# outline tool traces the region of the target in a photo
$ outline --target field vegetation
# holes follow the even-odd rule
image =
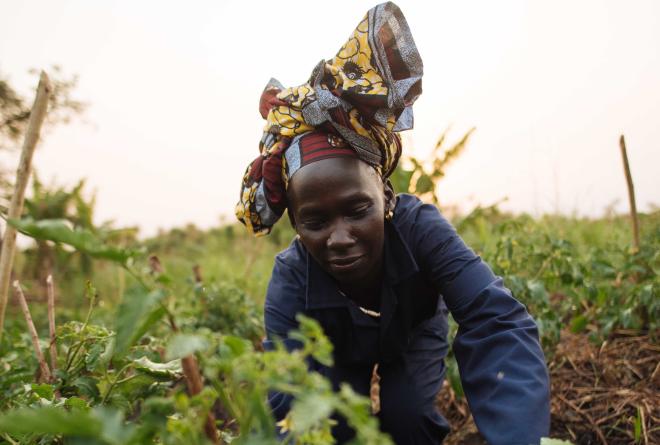
[[[205,231],[192,225],[163,232],[149,239],[138,239],[136,229],[93,224],[94,199],[85,192],[83,181],[71,189],[34,180],[31,194],[20,218],[9,218],[6,223],[34,241],[17,253],[13,268],[12,293],[0,342],[0,444],[201,444],[212,443],[265,444],[273,443],[330,444],[333,412],[346,416],[358,432],[358,444],[390,444],[369,412],[371,402],[346,386],[336,393],[321,375],[307,372],[307,360],[332,363],[332,347],[314,321],[301,317],[297,337],[305,347],[296,352],[262,351],[263,326],[261,309],[275,254],[290,243],[295,233],[284,221],[269,237],[251,238],[239,224],[226,223]],[[633,245],[629,217],[611,214],[597,219],[552,215],[537,217],[509,214],[494,205],[474,208],[469,214],[453,216],[453,223],[466,242],[489,263],[537,320],[552,379],[552,436],[579,444],[660,444],[660,371],[658,273],[660,265],[660,210],[640,215],[640,244]],[[392,179],[398,191],[416,193],[443,207],[435,192],[448,164],[461,155],[470,133],[448,148],[443,135],[429,164],[410,158]],[[481,443],[463,395],[456,365],[450,353],[447,383],[438,397],[438,406],[455,427],[448,443]],[[288,417],[280,425],[285,437],[280,437],[266,401],[270,388],[295,394],[296,400]]]

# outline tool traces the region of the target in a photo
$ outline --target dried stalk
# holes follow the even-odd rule
[[[633,228],[633,248],[635,253],[639,251],[640,240],[639,231],[639,220],[636,207],[635,194],[633,182],[628,159],[624,135],[621,135],[620,140],[620,148],[623,160],[625,174],[627,183],[628,195],[630,206],[630,211]]]
[[[555,396],[573,409],[577,413],[587,420],[598,437],[603,445],[607,445],[607,440],[601,430],[596,423],[592,417],[585,411],[579,408],[573,403],[560,394],[558,394]]]
[[[201,272],[201,266],[197,264],[195,265],[194,265],[192,269],[194,277],[195,282],[196,284],[200,284],[204,281],[203,280]]]
[[[14,288],[26,321],[32,339],[33,345],[39,364],[41,372],[41,380],[45,382],[51,382],[51,374],[40,347],[38,335],[30,313],[28,305],[21,287],[19,281],[16,280],[12,283]]]
[[[56,340],[55,310],[55,300],[54,285],[52,275],[49,274],[46,281],[47,285],[48,301],[48,319],[49,323],[50,345],[50,352],[51,370],[54,375],[56,368],[57,353]]]
[[[198,286],[201,286],[202,291],[199,299],[202,309],[204,318],[208,316],[208,311],[207,296],[203,289],[203,279],[200,265],[195,264],[192,269],[195,282]]]
[[[42,71],[34,103],[31,111],[20,160],[16,175],[16,180],[7,217],[11,219],[20,218],[22,211],[26,187],[30,177],[32,157],[39,139],[41,127],[46,116],[49,97],[52,91],[52,87],[46,73]],[[7,224],[0,254],[0,341],[3,335],[5,314],[8,298],[9,286],[16,240],[16,229]]]
[[[203,379],[196,357],[192,354],[181,359],[182,367],[183,372],[188,390],[191,396],[198,394],[203,390]],[[218,433],[215,423],[215,418],[212,412],[209,412],[204,427],[205,433],[208,439],[214,444],[224,444]],[[160,275],[164,273],[164,269],[158,257],[154,255],[149,257],[149,266],[152,274],[156,275]],[[173,316],[168,310],[168,321],[170,325],[170,329],[176,333],[180,331]]]

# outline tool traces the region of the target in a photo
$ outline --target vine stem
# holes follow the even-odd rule
[[[88,325],[93,309],[96,297],[96,293],[89,289],[89,281],[88,284],[88,288],[91,293],[89,297],[90,301],[87,314],[84,322],[82,328],[81,326],[80,334],[83,335]],[[68,371],[73,363],[73,362],[76,357],[82,346],[86,340],[82,339],[75,345],[75,349],[73,353],[68,357],[66,365],[66,370]]]
[[[57,355],[56,338],[55,315],[55,300],[54,285],[52,276],[50,273],[46,280],[47,284],[48,298],[48,318],[49,322],[50,344],[50,350],[51,370],[54,375],[56,368]]]
[[[14,280],[13,285],[28,327],[28,330],[31,336],[33,345],[39,364],[41,372],[41,380],[47,382],[51,382],[51,374],[40,347],[38,335],[29,310],[25,296],[18,280]]]
[[[118,382],[119,381],[119,377],[130,367],[131,363],[128,363],[118,371],[108,389],[101,402],[101,405],[105,404],[110,394]]]
[[[27,129],[16,174],[16,180],[7,215],[7,219],[17,219],[21,216],[26,189],[30,176],[32,159],[40,134],[41,128],[47,112],[48,103],[52,88],[48,76],[42,70],[34,103],[30,115]],[[7,223],[0,253],[0,342],[2,339],[6,308],[8,300],[9,286],[11,278],[11,271],[16,243],[17,230]]]

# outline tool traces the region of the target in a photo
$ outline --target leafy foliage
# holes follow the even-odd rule
[[[434,204],[439,205],[437,194],[438,183],[445,177],[447,167],[461,155],[467,146],[468,140],[476,128],[472,128],[457,141],[446,149],[445,144],[449,130],[448,128],[440,135],[432,153],[430,162],[426,162],[414,157],[407,157],[397,168],[390,178],[395,191],[413,193]],[[407,168],[403,165],[407,163],[411,166]]]
[[[303,347],[290,353],[280,346],[275,351],[261,352],[255,345],[262,331],[256,307],[247,303],[246,295],[236,288],[226,285],[192,283],[194,294],[203,304],[187,305],[172,294],[172,280],[151,257],[151,268],[138,266],[145,259],[106,246],[88,232],[72,230],[58,221],[13,221],[24,233],[68,245],[121,265],[135,277],[137,283],[128,289],[116,310],[112,331],[91,321],[97,301],[97,290],[88,285],[89,311],[84,322],[71,321],[60,326],[57,335],[57,368],[53,382],[34,383],[34,361],[27,369],[19,364],[19,353],[29,357],[28,338],[14,327],[6,337],[2,349],[17,352],[3,357],[0,375],[4,397],[0,419],[0,436],[11,442],[48,444],[66,439],[67,443],[124,444],[160,443],[169,444],[208,444],[204,427],[206,419],[221,406],[232,415],[219,424],[224,440],[234,443],[279,443],[282,434],[294,443],[315,444],[332,443],[331,429],[335,412],[346,416],[357,432],[360,443],[385,444],[392,442],[378,428],[377,419],[369,414],[370,401],[346,387],[336,394],[325,377],[308,371],[307,362],[312,359],[327,364],[332,363],[332,347],[316,322],[300,318],[300,332],[294,335]],[[272,418],[267,400],[269,391],[276,389],[296,396],[289,416],[278,428]],[[183,361],[195,355],[201,364],[206,384],[199,393],[190,394],[183,382],[190,380]]]
[[[0,149],[5,149],[20,139],[25,130],[30,114],[33,97],[27,98],[20,94],[10,83],[8,79],[0,74]],[[77,84],[77,76],[65,76],[59,66],[53,66],[49,72],[53,89],[50,99],[47,122],[51,125],[68,122],[72,116],[83,112],[86,107],[84,103],[73,98],[72,93]],[[38,72],[32,69],[29,73],[38,77]]]
[[[89,230],[83,228],[73,229],[68,221],[60,219],[51,219],[36,221],[30,218],[26,218],[21,220],[9,219],[8,223],[14,227],[21,233],[32,238],[66,244],[78,250],[95,258],[105,259],[125,265],[136,253],[129,250],[116,248],[105,244],[93,233]]]

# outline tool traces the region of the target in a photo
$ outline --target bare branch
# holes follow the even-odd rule
[[[15,280],[13,284],[14,289],[25,318],[32,341],[36,356],[38,360],[41,372],[41,380],[45,382],[51,382],[51,374],[40,347],[38,335],[31,316],[28,305],[21,287],[19,281]]]

